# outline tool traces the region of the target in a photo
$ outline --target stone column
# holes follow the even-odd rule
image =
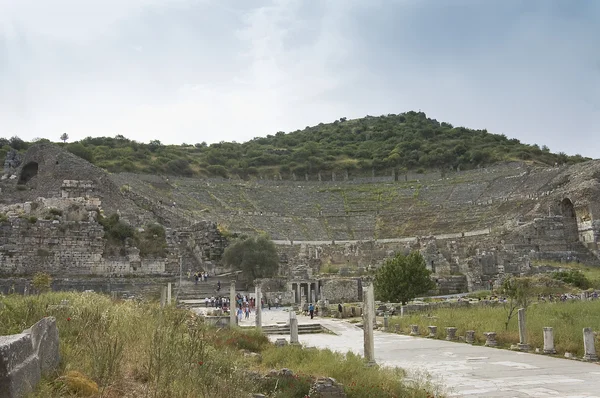
[[[518,345],[517,346],[519,350],[525,351],[529,350],[529,346],[527,343],[526,325],[525,316],[525,310],[524,308],[520,308],[519,310],[518,308],[518,317],[519,333],[520,341]]]
[[[473,344],[474,343],[474,339],[475,331],[473,330],[467,330],[465,336],[465,342],[469,344]]]
[[[419,335],[419,326],[417,325],[410,325],[411,330],[410,335],[415,336]]]
[[[374,288],[372,282],[368,282],[363,289],[363,319],[364,341],[364,356],[370,366],[375,364],[374,353],[374,345],[373,326],[375,318]]]
[[[168,282],[167,287],[167,305],[169,305],[171,304],[172,294],[172,283],[170,282]]]
[[[299,344],[298,333],[298,322],[295,311],[290,311],[289,316],[290,314],[289,324],[290,322],[290,344]]]
[[[457,328],[455,327],[446,327],[446,334],[447,332],[446,340],[451,341],[457,340],[456,339],[456,334]]]
[[[428,326],[429,332],[428,336],[426,337],[434,338],[436,337],[437,331],[437,326]]]
[[[487,332],[483,334],[487,337],[486,338],[485,346],[493,347],[497,346],[496,337],[496,333],[494,332]]]
[[[592,328],[583,328],[584,352],[585,350],[584,359],[586,360],[593,361],[597,361],[598,359],[595,348],[595,335]]]
[[[303,287],[301,283],[300,285],[300,311],[303,311],[306,303],[306,299],[304,285]]]
[[[167,289],[167,287],[166,286],[162,286],[161,289],[161,295],[160,304],[161,308],[166,306],[166,299],[167,293],[166,295]]]
[[[256,313],[255,322],[256,328],[261,329],[262,325],[262,321],[261,316],[262,312],[261,299],[261,287],[260,283],[256,282],[255,290],[256,304]]]
[[[236,326],[237,325],[237,321],[238,319],[236,314],[237,310],[236,291],[236,284],[235,280],[232,280],[230,284],[230,303],[229,307],[230,313],[230,327]]]
[[[556,354],[556,349],[555,351],[554,343],[553,328],[551,327],[544,327],[543,330],[544,345],[543,350],[544,354]]]

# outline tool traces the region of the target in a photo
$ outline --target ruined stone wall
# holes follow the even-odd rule
[[[362,298],[361,285],[360,279],[345,279],[338,278],[334,279],[326,279],[322,280],[321,295],[321,300],[328,300],[329,303],[356,302]]]

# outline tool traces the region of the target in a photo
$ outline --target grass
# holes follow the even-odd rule
[[[526,312],[526,321],[528,342],[532,348],[543,348],[543,327],[554,327],[554,341],[557,355],[564,355],[565,351],[574,354],[578,357],[582,357],[584,353],[582,328],[590,327],[595,331],[600,331],[600,300],[590,301],[575,301],[549,303],[535,303],[529,306]],[[506,310],[502,304],[492,306],[488,305],[475,304],[469,307],[455,308],[447,308],[431,311],[426,315],[413,315],[402,317],[394,317],[390,319],[390,327],[392,331],[398,324],[402,333],[409,333],[411,324],[419,324],[419,331],[422,336],[426,336],[428,332],[427,326],[432,325],[438,326],[436,338],[445,339],[446,335],[445,327],[458,327],[457,336],[464,336],[466,330],[475,330],[475,343],[483,345],[485,341],[484,332],[496,332],[499,346],[506,348],[519,342],[517,319],[516,315],[509,321],[508,330],[504,329],[507,316]],[[600,339],[596,337],[596,351],[600,346]]]
[[[329,351],[296,347],[274,347],[262,333],[237,329],[220,329],[204,324],[202,319],[187,311],[170,307],[162,309],[156,304],[131,301],[116,301],[99,294],[61,293],[57,292],[25,297],[14,295],[0,296],[0,335],[19,333],[45,316],[56,316],[60,337],[61,363],[56,372],[44,378],[31,397],[87,396],[108,398],[125,397],[180,398],[203,397],[241,397],[260,392],[270,397],[305,397],[316,377],[333,377],[344,385],[345,391],[350,398],[377,397],[429,397],[434,388],[426,382],[414,383],[405,382],[401,370],[376,367],[366,367],[363,358],[350,354],[345,355]],[[295,374],[264,377],[267,370],[289,368]],[[61,300],[68,300],[68,305],[60,306]]]
[[[596,289],[600,289],[600,267],[596,266],[588,266],[584,264],[573,262],[562,263],[555,261],[540,260],[536,261],[532,261],[532,265],[537,266],[550,266],[559,269],[580,270],[590,282],[591,286]]]

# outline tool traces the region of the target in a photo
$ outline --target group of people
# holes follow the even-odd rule
[[[201,271],[199,272],[195,272],[194,275],[195,283],[197,284],[200,280],[201,282],[205,282],[207,281],[209,276],[207,272],[206,271],[202,272]],[[188,279],[190,279],[191,275],[191,271],[188,271]]]

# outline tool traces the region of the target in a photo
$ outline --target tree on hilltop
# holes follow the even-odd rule
[[[67,133],[63,133],[60,137],[60,138],[65,144],[68,139],[69,139],[69,135]]]
[[[277,274],[279,265],[279,257],[275,245],[271,240],[264,236],[258,236],[236,241],[226,248],[223,257],[223,262],[227,265],[235,269],[241,270],[243,274],[248,280],[252,280],[271,277]]]
[[[413,251],[408,256],[398,252],[395,257],[387,259],[382,266],[378,269],[374,279],[375,294],[379,300],[390,302],[400,302],[404,305],[418,295],[425,293],[435,287],[435,283],[430,278],[431,272],[426,267],[425,261],[422,255],[417,251]]]

